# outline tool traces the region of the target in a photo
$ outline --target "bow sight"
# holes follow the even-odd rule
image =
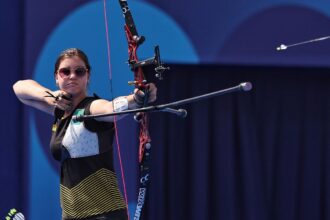
[[[135,62],[137,61],[128,61],[130,66],[131,70],[135,70],[136,68],[141,67],[152,65],[156,66],[154,70],[155,70],[156,74],[154,75],[160,80],[164,79],[163,78],[163,73],[171,68],[163,66],[163,62],[161,61],[160,54],[159,46],[158,45],[154,47],[154,57],[150,58],[141,61]]]

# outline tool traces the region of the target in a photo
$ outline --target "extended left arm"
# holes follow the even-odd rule
[[[93,101],[90,107],[90,114],[94,115],[99,114],[104,114],[122,111],[130,109],[135,109],[141,107],[141,103],[145,95],[141,90],[135,89],[133,94],[127,96],[123,96],[113,99],[115,100],[109,101],[104,99],[100,99]],[[156,100],[157,89],[155,85],[151,83],[152,84],[148,84],[149,89],[148,92],[148,103],[153,102]],[[105,117],[97,118],[96,120],[100,121],[113,122],[114,120],[114,116],[109,116]],[[117,120],[122,118],[126,115],[115,116]]]

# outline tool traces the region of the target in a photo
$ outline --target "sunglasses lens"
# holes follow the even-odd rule
[[[67,68],[62,68],[58,70],[59,75],[63,78],[65,78],[69,77],[71,73],[71,69]],[[87,70],[85,68],[81,67],[76,69],[75,68],[74,72],[77,77],[82,77],[86,74]]]
[[[84,68],[77,68],[75,71],[76,76],[81,77],[85,75],[86,73],[86,69]]]
[[[69,70],[71,69],[65,68],[60,68],[62,69],[58,69],[60,70],[58,71],[60,75],[62,78],[65,77],[69,76],[71,71]]]

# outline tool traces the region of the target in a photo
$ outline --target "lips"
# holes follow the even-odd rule
[[[78,83],[70,82],[72,83],[68,83],[67,82],[66,87],[74,87],[78,85]]]

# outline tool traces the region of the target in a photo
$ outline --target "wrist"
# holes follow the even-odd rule
[[[129,102],[127,98],[128,97],[118,97],[113,100],[113,111],[115,112],[119,112],[127,110],[129,107]]]
[[[54,105],[56,100],[57,96],[56,92],[51,91],[49,90],[45,90],[44,93],[43,97],[43,101],[49,105]]]

